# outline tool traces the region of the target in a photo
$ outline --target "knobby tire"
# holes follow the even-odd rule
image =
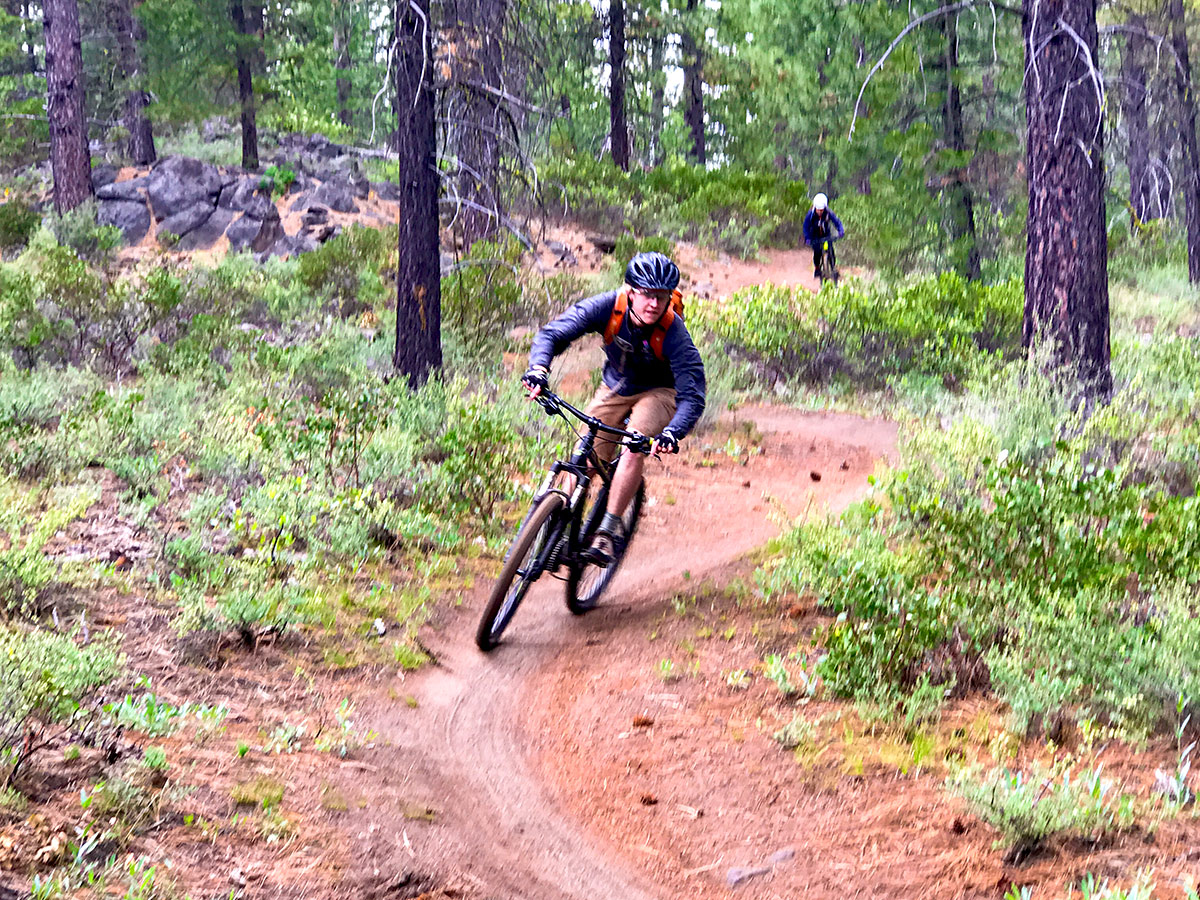
[[[545,539],[554,528],[556,516],[565,505],[565,499],[559,493],[549,493],[537,501],[515,539],[499,576],[493,587],[476,633],[476,644],[482,651],[489,651],[496,646],[532,583],[541,575],[540,563],[545,564]]]
[[[601,568],[578,558],[569,567],[566,591],[566,605],[573,614],[581,615],[595,608],[597,602],[612,580],[630,546],[640,518],[645,499],[645,483],[643,479],[637,490],[623,519],[626,527],[626,539],[623,549],[609,566]],[[585,509],[579,530],[579,547],[584,548],[589,546],[593,535],[598,528],[606,509],[609,492],[607,485],[602,485],[593,502]]]

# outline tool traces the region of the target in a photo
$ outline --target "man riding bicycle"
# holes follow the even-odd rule
[[[701,358],[677,309],[679,269],[668,257],[655,251],[635,255],[626,268],[625,287],[581,300],[540,330],[533,341],[529,368],[521,380],[534,398],[547,386],[551,361],[586,332],[604,335],[606,360],[602,375],[602,386],[587,408],[587,413],[616,428],[628,421],[628,430],[654,436],[653,453],[678,453],[679,443],[696,424],[705,406],[706,380]],[[626,452],[619,460],[605,514],[585,558],[598,566],[610,566],[621,554],[626,538],[622,518],[642,480],[644,455]],[[597,453],[610,462],[617,446],[611,440],[598,442]]]
[[[844,237],[845,231],[842,222],[828,207],[828,197],[823,193],[817,193],[813,199],[812,207],[805,217],[803,224],[804,243],[811,246],[813,250],[814,276],[819,282],[822,276],[821,268],[823,244],[826,239],[833,241]]]

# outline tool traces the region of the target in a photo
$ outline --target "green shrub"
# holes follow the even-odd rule
[[[45,728],[55,724],[73,721],[87,713],[86,705],[96,692],[118,674],[123,663],[115,651],[100,643],[81,646],[69,637],[38,630],[21,630],[0,624],[0,761],[10,781],[31,752],[39,747]]]
[[[1010,848],[1010,860],[1019,860],[1052,836],[1074,836],[1095,840],[1109,833],[1129,827],[1133,822],[1133,796],[1119,793],[1111,782],[1102,778],[1100,767],[1073,777],[1071,770],[1058,773],[1035,766],[1028,774],[999,767],[983,774],[964,769],[948,782],[948,788],[968,801],[974,812],[1001,832],[1002,839]]]
[[[96,494],[85,491],[60,491],[48,496],[39,493],[4,497],[6,502],[0,512],[0,531],[4,538],[0,555],[0,616],[6,619],[40,613],[46,588],[53,582],[57,573],[57,566],[43,554],[43,548],[62,527],[84,513],[97,499]]]
[[[284,166],[270,165],[265,170],[259,185],[259,189],[270,190],[273,200],[287,194],[296,177],[295,173],[290,167]]]
[[[99,225],[97,219],[97,205],[95,200],[88,200],[64,214],[51,214],[46,221],[59,245],[71,250],[81,258],[97,263],[107,261],[111,254],[122,242],[122,234],[119,228],[109,225]]]
[[[795,245],[799,240],[801,223],[809,205],[806,185],[777,173],[752,173],[729,166],[711,170],[676,160],[648,171],[621,172],[608,158],[597,160],[589,155],[558,148],[543,169],[543,183],[551,186],[547,193],[552,206],[561,205],[575,220],[614,233],[631,233],[714,245],[746,257],[765,245]]]
[[[319,292],[332,300],[339,315],[346,317],[357,315],[383,294],[380,275],[389,268],[394,271],[398,240],[396,228],[378,229],[352,225],[314,251],[301,255],[297,265],[297,275],[301,283],[313,291]]]
[[[1022,296],[1019,282],[990,287],[967,282],[952,273],[899,285],[879,284],[866,288],[847,285],[815,295],[806,290],[766,285],[739,290],[723,304],[698,304],[689,316],[689,326],[726,354],[741,357],[768,382],[798,380],[811,384],[842,380],[872,388],[912,372],[937,376],[952,383],[961,382],[987,353],[1015,354],[1019,348]]]
[[[520,280],[520,267],[523,248],[514,238],[502,242],[480,241],[475,243],[467,257],[457,263],[453,271],[442,280],[442,320],[448,358],[462,367],[486,361],[497,362],[512,327],[530,320],[534,311],[542,306],[530,302],[526,295],[527,290]]]
[[[5,250],[22,246],[27,243],[30,237],[39,225],[41,219],[40,215],[23,197],[13,196],[0,206],[0,248]]]

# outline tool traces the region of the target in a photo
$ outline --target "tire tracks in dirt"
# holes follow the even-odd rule
[[[585,817],[563,807],[547,783],[545,767],[587,765],[586,759],[557,757],[543,752],[550,744],[537,723],[539,676],[567,665],[582,679],[591,670],[621,663],[589,652],[600,636],[659,613],[679,587],[717,574],[780,531],[780,521],[813,510],[838,510],[860,495],[879,460],[896,456],[896,425],[884,421],[761,406],[739,409],[736,419],[751,422],[763,435],[760,454],[710,467],[697,465],[685,455],[649,472],[650,501],[630,555],[599,609],[581,619],[570,616],[562,601],[562,584],[545,577],[528,595],[499,648],[486,656],[475,649],[472,636],[487,584],[479,584],[447,625],[425,637],[439,663],[403,682],[377,686],[372,701],[359,705],[379,737],[375,751],[330,779],[336,790],[353,798],[342,820],[356,865],[355,895],[403,897],[435,883],[463,895],[530,900],[648,900],[672,895],[657,888],[636,860],[591,831]]]

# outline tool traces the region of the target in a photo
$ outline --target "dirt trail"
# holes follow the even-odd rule
[[[538,689],[566,666],[584,683],[594,672],[623,664],[608,639],[662,612],[674,590],[717,573],[780,530],[771,517],[782,509],[790,518],[810,509],[837,509],[861,492],[880,458],[895,454],[895,426],[848,416],[759,407],[738,410],[737,419],[752,421],[763,434],[761,454],[702,468],[686,454],[650,472],[650,501],[632,552],[600,610],[576,619],[565,610],[559,581],[540,581],[521,607],[501,647],[490,655],[479,654],[471,640],[486,584],[477,587],[462,613],[430,639],[441,664],[377,695],[372,725],[384,746],[368,758],[372,769],[343,778],[338,790],[363,792],[364,807],[349,813],[350,838],[360,843],[354,855],[372,862],[359,889],[381,895],[400,889],[407,872],[419,871],[474,896],[527,898],[620,898],[624,900],[666,896],[634,861],[624,857],[555,786],[562,769],[588,768],[587,746],[566,758],[549,753],[544,712],[553,698]],[[416,708],[398,699],[401,692],[411,694]]]

